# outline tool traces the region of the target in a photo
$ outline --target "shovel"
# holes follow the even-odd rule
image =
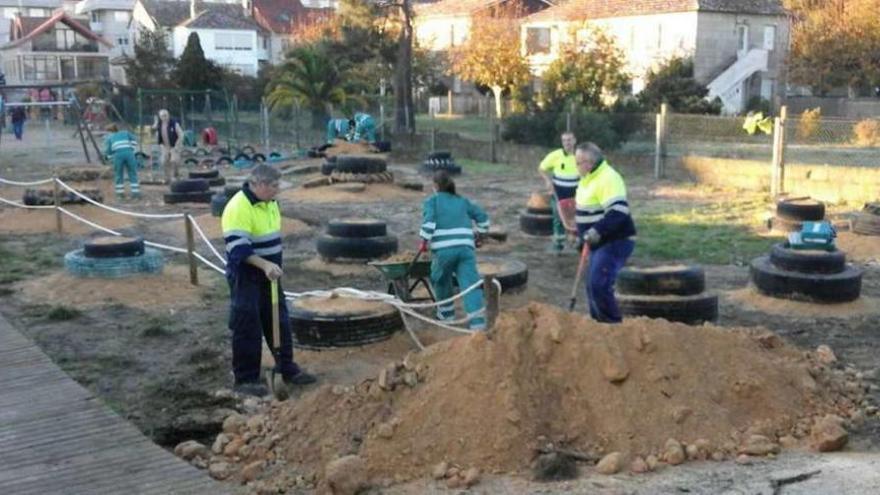
[[[278,285],[277,280],[271,280],[270,282],[272,313],[272,351],[275,362],[275,366],[271,369],[267,378],[267,384],[270,391],[275,398],[280,401],[286,400],[289,396],[289,392],[281,374],[275,370],[281,367],[280,345],[280,321],[279,308]]]
[[[589,255],[589,247],[588,242],[584,241],[574,282],[572,289],[569,305],[569,311],[573,311],[576,304],[578,290]]]

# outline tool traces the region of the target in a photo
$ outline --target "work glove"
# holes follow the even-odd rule
[[[485,238],[485,234],[478,232],[476,232],[474,237],[475,243],[475,247],[478,248],[482,247],[484,243]]]
[[[428,251],[428,241],[424,240],[421,240],[419,244],[418,251],[419,253],[423,253]]]
[[[584,235],[584,240],[589,246],[593,247],[599,244],[601,240],[601,235],[594,228],[590,228]]]

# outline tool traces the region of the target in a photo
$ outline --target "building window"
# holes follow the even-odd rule
[[[97,43],[84,37],[70,29],[66,26],[59,23],[54,30],[50,30],[40,34],[35,37],[32,42],[32,51],[66,51],[89,52],[97,52],[98,48]]]
[[[450,24],[449,39],[449,47],[454,47],[456,42],[455,37],[455,28],[454,24]]]
[[[27,81],[47,81],[58,80],[58,58],[55,56],[22,56],[23,79]]]
[[[246,33],[242,34],[234,33],[216,33],[214,37],[214,49],[220,51],[249,51],[253,50],[251,34]]]
[[[264,50],[268,50],[269,48],[269,40],[267,37],[263,37],[262,40],[262,46]]]
[[[749,34],[747,25],[737,25],[737,34],[738,52],[744,52],[748,51],[749,47],[749,39],[748,41]]]
[[[662,24],[658,24],[657,27],[657,40],[656,47],[658,51],[663,49],[662,48],[662,38],[663,34],[662,29]]]
[[[127,23],[130,19],[130,13],[126,11],[114,11],[113,16],[114,20],[117,22],[123,23]]]
[[[90,17],[92,23],[97,23],[101,22],[100,14],[98,12],[94,11],[90,13]]]
[[[551,50],[551,32],[550,28],[527,28],[526,35],[526,49],[527,55],[542,54],[549,54]]]
[[[776,26],[770,25],[764,27],[763,49],[767,50],[773,50],[775,45]]]
[[[2,13],[4,18],[11,19],[15,18],[15,17],[19,10],[17,8],[13,7],[7,7],[2,9]]]
[[[774,84],[773,80],[769,79],[762,79],[761,82],[760,94],[761,98],[765,99],[769,101],[771,100],[773,92],[773,88]]]
[[[118,37],[116,41],[117,41],[117,45],[121,47],[128,46],[129,44],[129,38],[125,37]]]

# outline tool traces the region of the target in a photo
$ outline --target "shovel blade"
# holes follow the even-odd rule
[[[290,395],[287,385],[284,381],[282,375],[272,370],[267,376],[267,385],[272,396],[279,401],[283,401],[288,399]]]

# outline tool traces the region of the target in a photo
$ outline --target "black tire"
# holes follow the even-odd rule
[[[136,159],[145,160],[149,159],[149,155],[146,154],[146,153],[139,151],[135,153],[135,155]]]
[[[251,156],[253,161],[258,163],[262,163],[266,162],[266,158],[264,154],[260,153],[255,153]]]
[[[225,155],[229,155],[231,154],[228,148],[226,147],[220,147],[216,150],[218,154]]]
[[[810,274],[788,271],[777,268],[770,261],[769,256],[764,256],[754,259],[750,266],[750,274],[752,282],[759,292],[767,296],[809,301],[821,303],[836,303],[852,301],[858,299],[861,290],[862,270],[852,266],[847,266],[842,272],[833,274]]]
[[[363,238],[385,236],[387,235],[387,225],[385,221],[381,220],[365,218],[346,218],[342,219],[332,219],[328,222],[327,229],[327,234],[331,236],[353,238]]]
[[[443,150],[439,150],[428,153],[428,160],[436,159],[447,160],[452,159],[452,154],[450,151]]]
[[[226,195],[222,193],[218,193],[213,195],[211,199],[211,212],[213,216],[217,217],[221,217],[227,203],[228,199]]]
[[[256,152],[255,148],[251,145],[246,145],[241,148],[241,153],[245,153],[251,155],[255,154]]]
[[[520,228],[524,233],[535,236],[551,236],[553,232],[553,219],[551,214],[536,214],[523,211],[519,218]]]
[[[387,153],[392,151],[392,145],[390,141],[378,141],[373,144],[379,153]]]
[[[552,215],[552,207],[541,208],[531,207],[527,207],[525,212],[538,215]]]
[[[650,318],[661,318],[671,321],[689,324],[699,324],[717,321],[718,315],[718,294],[705,293],[696,295],[682,296],[615,295],[622,315],[626,317],[633,317],[642,316]]]
[[[165,204],[190,203],[210,203],[213,192],[209,190],[207,191],[181,193],[165,193],[163,197]]]
[[[321,174],[327,176],[331,175],[335,170],[336,166],[335,162],[325,161],[321,166]]]
[[[212,169],[215,167],[216,163],[214,159],[210,158],[203,158],[199,163],[199,167],[200,167],[204,169]]]
[[[478,269],[481,264],[490,263],[500,265],[500,269],[492,273],[501,284],[502,292],[508,292],[525,287],[528,281],[528,267],[524,262],[517,260],[499,258],[483,257],[478,258]],[[480,275],[485,276],[490,274],[484,270],[480,270]]]
[[[200,148],[197,148],[195,152],[195,156],[207,156],[210,154],[207,149],[199,147]]]
[[[868,203],[857,216],[853,225],[853,232],[858,234],[865,235],[880,236],[880,203]]]
[[[802,221],[793,220],[786,218],[777,216],[772,219],[772,229],[776,231],[788,233],[791,232],[799,232],[802,228]]]
[[[170,186],[170,191],[173,193],[188,193],[208,191],[209,187],[208,181],[204,179],[183,179],[172,182]]]
[[[823,202],[807,198],[793,198],[780,200],[777,204],[776,209],[776,216],[779,217],[800,222],[807,221],[819,221],[824,219],[825,215],[825,206]]]
[[[235,155],[234,160],[237,161],[241,160],[252,161],[252,158],[248,155],[242,152],[240,152]]]
[[[295,301],[291,304],[290,315],[290,320],[293,336],[293,343],[297,348],[317,350],[338,347],[360,346],[385,340],[403,328],[403,322],[398,311],[392,307],[385,311],[362,314],[323,315],[301,309]]]
[[[276,151],[272,151],[271,153],[270,151],[269,158],[272,159],[280,159],[282,158],[282,154],[281,153]]]
[[[227,199],[230,199],[241,190],[241,186],[225,186],[224,188],[224,192],[223,192]]]
[[[83,247],[83,252],[86,258],[112,258],[138,256],[143,254],[145,248],[143,238],[139,237],[109,236],[101,236],[86,241]]]
[[[233,160],[230,156],[226,155],[225,155],[223,156],[222,156],[216,160],[216,164],[219,165],[225,164],[229,165],[233,164]]]
[[[821,273],[830,274],[842,272],[846,266],[846,254],[840,251],[799,250],[791,249],[787,243],[778,243],[771,248],[770,261],[774,266],[782,270],[804,273]]]
[[[225,186],[227,180],[223,177],[216,177],[208,180],[209,186],[210,188],[214,188],[218,187]]]
[[[337,156],[333,155],[334,156],[325,156],[325,161],[330,163],[334,163],[334,165],[337,161]]]
[[[320,256],[326,260],[344,259],[361,260],[369,260],[378,259],[395,253],[398,248],[398,239],[393,236],[382,236],[362,238],[351,238],[322,235],[317,239],[317,250]]]
[[[424,191],[424,184],[419,181],[404,181],[398,183],[399,186],[405,189],[416,191]]]
[[[196,158],[191,157],[184,159],[184,165],[191,166],[197,166],[199,162]]]
[[[29,206],[36,206],[42,204],[41,198],[32,190],[26,190],[23,195],[22,204]]]
[[[616,283],[617,291],[622,294],[631,295],[670,295],[687,296],[701,294],[705,289],[705,274],[702,268],[694,266],[685,266],[656,267],[625,267],[619,272]]]
[[[92,258],[86,257],[82,249],[71,251],[65,254],[64,259],[65,270],[69,273],[78,277],[103,278],[120,278],[137,275],[143,273],[161,273],[164,266],[164,258],[162,252],[157,249],[145,248],[144,253],[138,256],[106,258]]]
[[[508,232],[504,229],[499,227],[499,228],[492,227],[485,235],[487,238],[492,239],[499,242],[506,242],[508,238]]]
[[[439,160],[435,161],[429,160],[422,163],[421,170],[426,173],[432,174],[438,171],[444,171],[451,175],[460,175],[463,169],[450,160],[446,161],[441,161]]]
[[[190,179],[211,179],[219,177],[219,171],[215,169],[210,170],[193,170],[188,173]]]
[[[353,173],[364,173],[368,174],[385,172],[387,169],[387,164],[384,159],[372,157],[356,156],[342,155],[344,156],[337,156],[335,171]]]

